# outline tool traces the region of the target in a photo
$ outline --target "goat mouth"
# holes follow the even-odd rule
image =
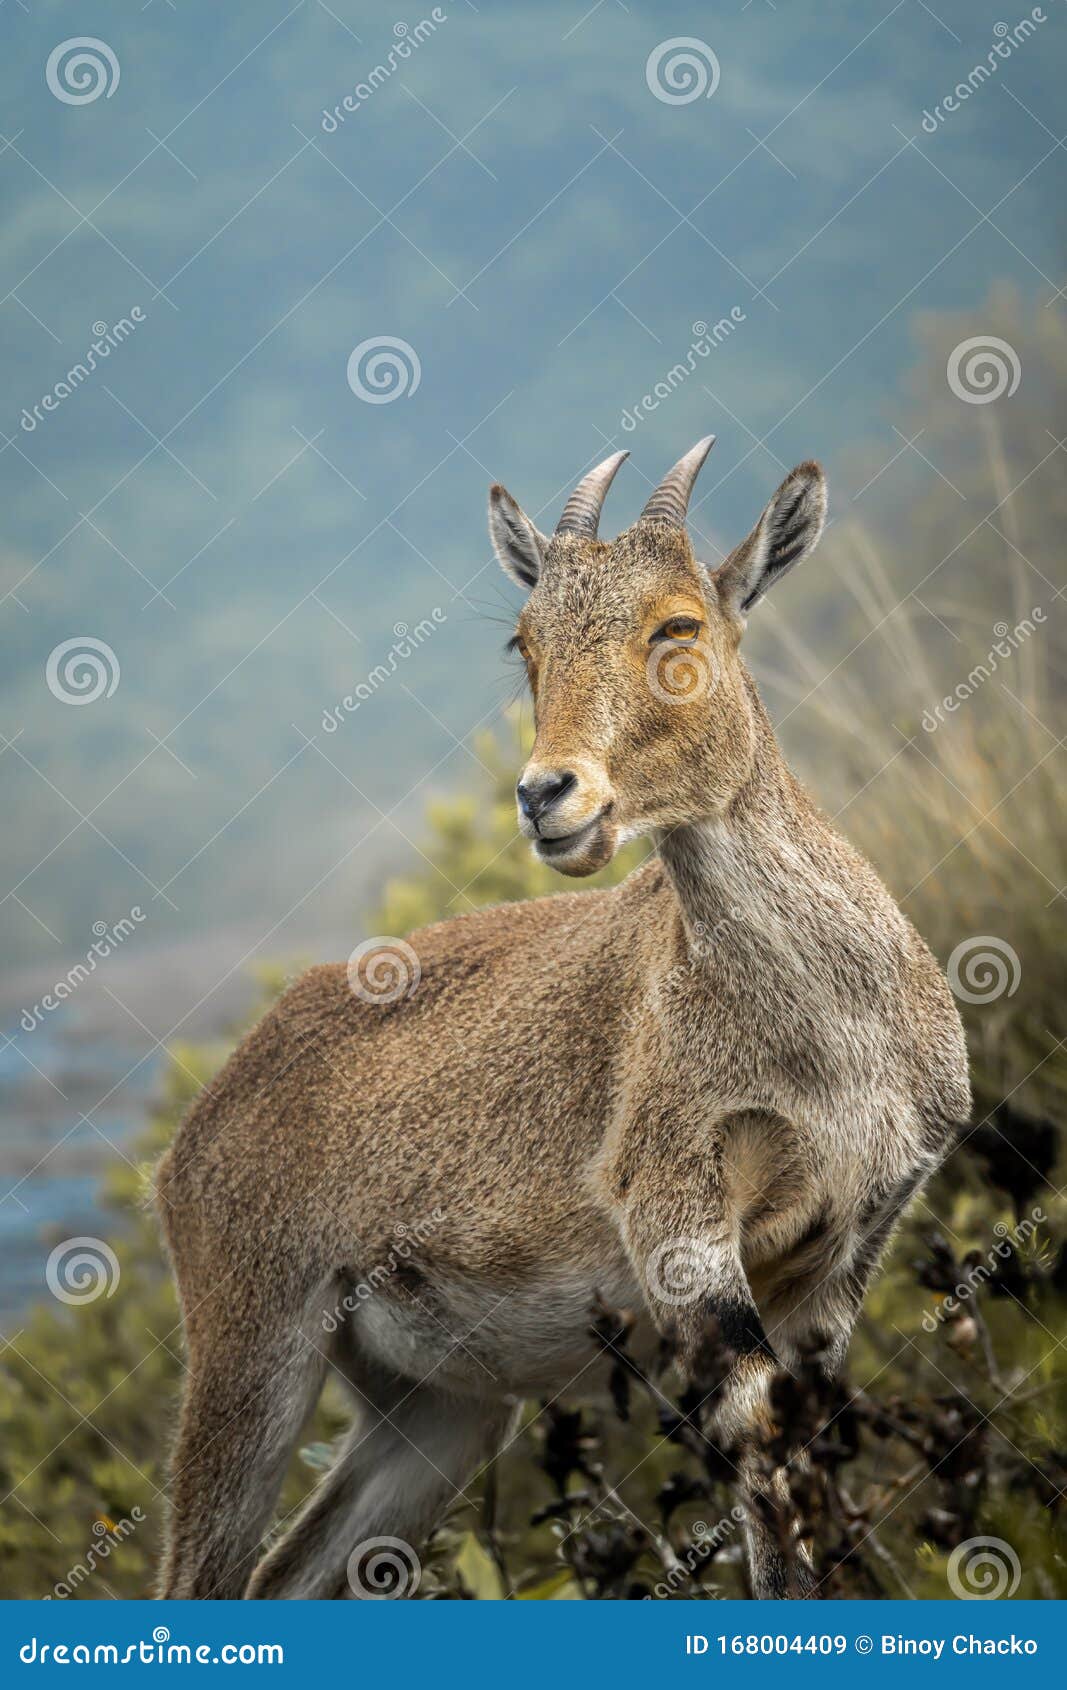
[[[608,812],[606,807],[575,830],[566,834],[554,837],[538,835],[533,842],[539,856],[548,861],[568,855],[580,846],[590,840],[605,818]]]

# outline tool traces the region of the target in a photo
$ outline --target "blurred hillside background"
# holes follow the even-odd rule
[[[705,431],[720,437],[693,510],[693,540],[710,563],[746,531],[786,468],[815,454],[830,474],[833,525],[815,558],[759,607],[747,653],[793,765],[879,870],[954,977],[975,1059],[976,1131],[912,1215],[854,1346],[853,1376],[886,1422],[864,1431],[845,1487],[860,1548],[858,1578],[938,1596],[954,1544],[983,1528],[1015,1546],[1023,1596],[1062,1592],[1063,1396],[1064,841],[1064,448],[1063,4],[1012,15],[983,3],[703,7],[462,4],[404,18],[348,3],[125,8],[102,0],[90,25],[70,3],[3,8],[3,445],[3,903],[0,1369],[0,1591],[44,1596],[117,1521],[146,1517],[76,1594],[143,1594],[162,1526],[163,1447],[182,1365],[173,1302],[143,1203],[144,1172],[240,1024],[299,965],[488,901],[560,889],[516,840],[510,791],[525,723],[516,669],[500,655],[517,599],[489,557],[483,506],[496,477],[548,525],[583,468],[621,445],[633,452],[609,498],[605,528],[625,527],[664,468]],[[567,1427],[545,1454],[543,1415],[499,1467],[500,1533],[474,1536],[462,1518],[442,1548],[441,1589],[611,1595],[657,1578],[613,1487],[649,1532],[676,1449],[589,1409],[587,1507],[528,1527],[566,1465]],[[115,1251],[114,1294],[67,1307],[48,1290],[49,1251],[84,1234]],[[72,104],[52,91],[49,54],[87,26],[112,50],[99,97]],[[1043,1217],[957,1320],[923,1325],[973,1249],[981,1259],[1038,1208]],[[100,332],[126,319],[107,360],[42,409]],[[290,1482],[290,1503],[312,1477],[338,1420],[330,1402]],[[385,336],[404,343],[383,391],[354,351]],[[658,47],[697,38],[692,87],[668,81]],[[696,1563],[709,1588],[731,1593],[739,1576],[730,1546]],[[96,661],[80,696],[59,647]],[[44,996],[82,967],[59,1008]],[[360,84],[359,109],[323,119]]]

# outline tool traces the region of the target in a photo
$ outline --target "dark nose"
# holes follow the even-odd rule
[[[516,789],[518,801],[524,816],[535,823],[545,812],[576,784],[576,775],[567,769],[542,775],[530,782],[519,782]]]

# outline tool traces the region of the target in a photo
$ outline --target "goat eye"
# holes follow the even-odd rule
[[[696,639],[700,631],[701,625],[695,618],[681,616],[669,619],[652,637],[653,642],[664,639],[679,642],[691,642]]]

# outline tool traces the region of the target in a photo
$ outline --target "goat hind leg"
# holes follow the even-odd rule
[[[191,1342],[188,1372],[178,1434],[171,1465],[169,1520],[160,1595],[172,1598],[240,1598],[251,1572],[256,1550],[268,1523],[295,1440],[320,1391],[325,1359],[294,1325],[269,1335],[227,1311],[207,1340]]]
[[[361,1370],[357,1419],[336,1462],[288,1533],[277,1543],[256,1570],[247,1594],[261,1599],[311,1599],[413,1595],[420,1575],[419,1549],[445,1510],[460,1497],[475,1471],[495,1454],[515,1410],[508,1405],[450,1396],[432,1385],[420,1384],[382,1370]]]

